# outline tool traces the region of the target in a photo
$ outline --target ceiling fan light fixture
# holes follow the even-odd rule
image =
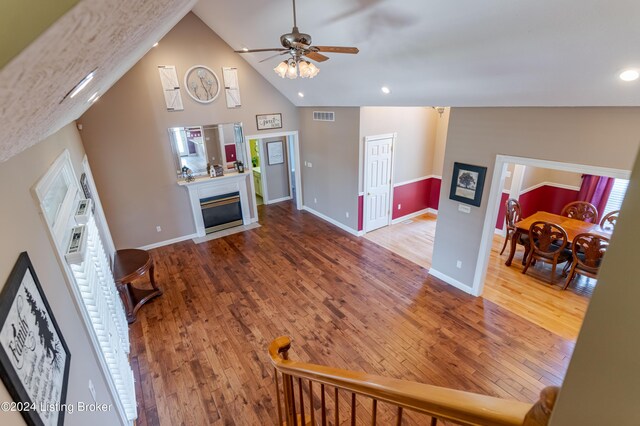
[[[287,71],[289,67],[287,61],[284,61],[280,63],[274,69],[277,75],[281,77],[281,78],[285,78]]]
[[[287,71],[286,72],[286,77],[290,79],[296,79],[298,76],[298,70],[296,62],[292,60],[292,61],[289,62]]]

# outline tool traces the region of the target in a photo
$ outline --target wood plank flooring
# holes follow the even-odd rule
[[[556,335],[483,298],[474,298],[429,276],[426,269],[366,239],[354,237],[308,213],[296,211],[292,202],[259,207],[262,227],[200,244],[188,241],[152,250],[158,282],[165,294],[144,306],[130,329],[132,347],[131,358],[136,375],[140,425],[268,425],[277,423],[273,377],[266,347],[275,336],[288,335],[294,339],[290,358],[524,401],[535,401],[541,387],[561,384],[574,346],[573,342]],[[358,396],[357,424],[369,423],[370,401]],[[348,395],[341,395],[342,420],[349,420]],[[403,424],[424,424],[424,417],[408,415]],[[380,424],[388,424],[390,414],[383,412]],[[313,398],[317,409],[319,394]]]
[[[594,286],[595,281],[581,276],[573,281],[567,291],[562,291],[563,279],[558,277],[556,285],[549,284],[550,266],[541,262],[529,269],[526,275],[520,274],[523,268],[521,264],[523,249],[520,245],[511,267],[506,267],[504,263],[508,255],[508,247],[502,257],[500,253],[504,239],[496,234],[492,247],[485,286],[482,297],[558,335],[575,341],[581,327]],[[437,216],[430,214],[425,214],[412,219],[408,222],[403,222],[368,233],[366,238],[427,269],[431,267],[431,263]]]

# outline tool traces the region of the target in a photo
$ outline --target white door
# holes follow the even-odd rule
[[[365,174],[364,229],[366,233],[389,224],[390,214],[391,192],[392,153],[393,141],[393,135],[382,137],[367,137],[365,141]]]

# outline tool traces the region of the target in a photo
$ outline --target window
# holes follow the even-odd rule
[[[615,179],[613,186],[606,205],[605,210],[602,215],[603,216],[607,214],[612,211],[619,210],[621,206],[625,196],[629,182],[628,180],[622,179]]]

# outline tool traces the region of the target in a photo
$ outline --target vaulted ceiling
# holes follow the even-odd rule
[[[279,58],[259,63],[270,54],[244,54],[244,58],[296,105],[332,106],[389,105],[501,106],[640,106],[640,82],[624,83],[617,76],[625,68],[640,68],[640,27],[636,21],[640,13],[640,2],[634,0],[537,2],[494,0],[461,0],[451,1],[411,0],[297,0],[299,30],[311,34],[315,44],[357,46],[361,52],[357,55],[329,54],[331,60],[318,64],[321,70],[314,80],[281,80],[272,70]],[[195,5],[194,12],[234,49],[279,47],[279,36],[292,28],[291,0],[199,0],[98,0],[81,0],[0,70],[0,162],[45,138],[81,115],[90,106],[86,101],[94,92],[105,92]],[[90,88],[74,99],[62,100],[67,92],[92,69],[98,69]],[[392,92],[384,96],[379,88],[386,84]],[[24,17],[29,15],[28,5],[22,5]]]
[[[637,22],[640,12],[640,3],[636,0],[617,0],[606,2],[599,0],[565,1],[443,0],[296,0],[299,31],[311,34],[314,44],[356,46],[361,50],[357,56],[330,54],[331,60],[318,65],[321,71],[313,80],[282,80],[272,70],[281,59],[276,58],[259,64],[269,53],[244,54],[247,60],[278,89],[297,105],[436,105],[459,106],[640,106],[640,83],[623,83],[617,76],[626,67],[640,67],[640,26]],[[279,35],[292,30],[292,0],[239,0],[232,2],[221,0],[200,0],[193,11],[234,49],[279,47]],[[379,90],[385,84],[392,92],[384,97]],[[300,91],[304,93],[304,99],[297,96]]]

